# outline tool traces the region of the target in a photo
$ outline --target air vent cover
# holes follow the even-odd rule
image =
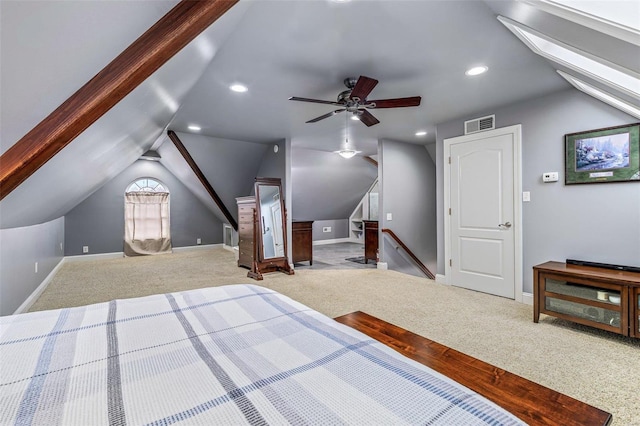
[[[488,116],[466,121],[464,123],[464,133],[469,134],[495,129],[495,115]]]

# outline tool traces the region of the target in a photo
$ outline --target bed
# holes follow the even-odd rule
[[[526,423],[495,403],[446,376],[393,350],[386,345],[350,327],[339,323],[275,291],[255,285],[232,285],[130,299],[66,309],[38,312],[0,318],[0,424],[62,425],[135,424],[155,425],[186,424],[347,424],[519,425]]]

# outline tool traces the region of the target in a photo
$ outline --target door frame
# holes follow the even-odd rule
[[[444,278],[446,284],[451,285],[451,267],[449,261],[451,257],[451,222],[449,213],[450,203],[450,181],[451,165],[449,161],[452,145],[508,134],[512,135],[513,145],[514,185],[513,204],[514,219],[513,217],[514,247],[514,293],[516,301],[523,302],[523,266],[522,221],[522,149],[521,124],[456,137],[444,139],[444,162],[444,240],[445,270]]]

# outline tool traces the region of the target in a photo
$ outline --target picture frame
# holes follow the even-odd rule
[[[640,182],[640,123],[624,125],[566,134],[565,139],[565,185],[595,183],[624,182]]]

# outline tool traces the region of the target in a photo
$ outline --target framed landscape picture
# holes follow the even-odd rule
[[[565,185],[576,184],[610,182],[626,182],[633,181],[640,182],[640,123],[626,125],[569,134],[565,135]]]

